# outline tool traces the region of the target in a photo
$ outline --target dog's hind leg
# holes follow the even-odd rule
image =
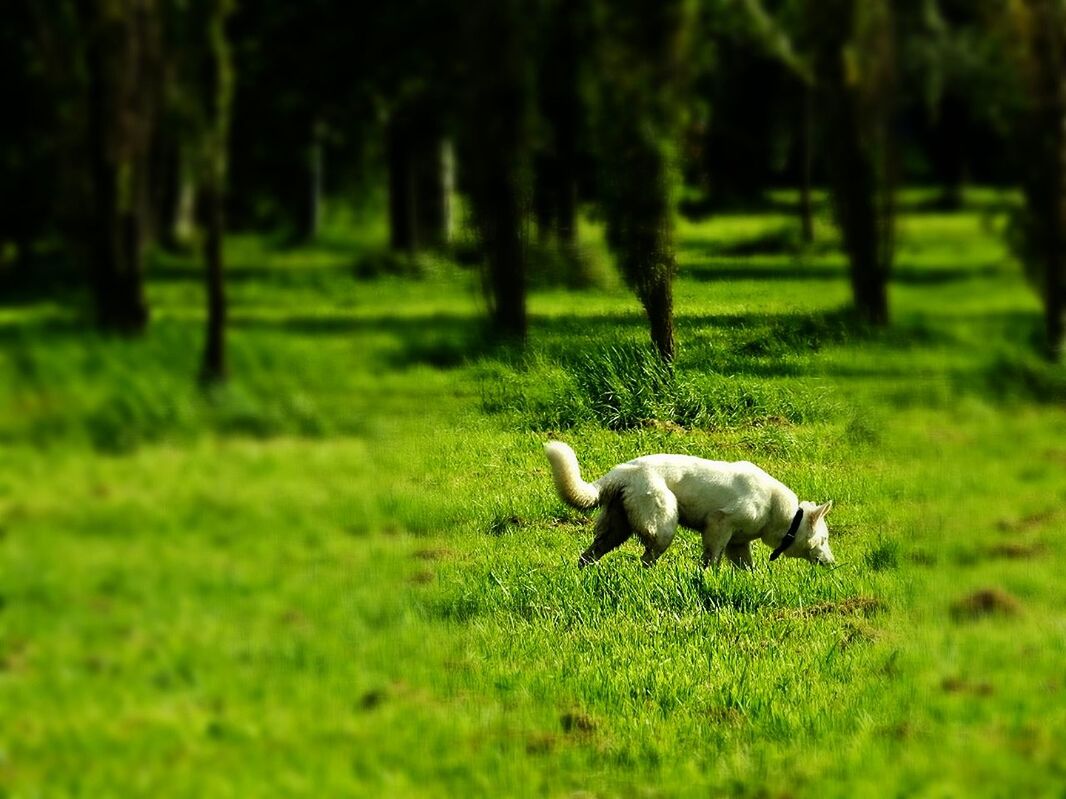
[[[652,566],[671,544],[676,532],[679,521],[678,507],[676,498],[663,481],[655,475],[648,474],[638,481],[634,480],[627,488],[624,498],[625,509],[632,529],[645,542],[645,551],[641,559],[645,566]]]
[[[578,561],[578,567],[583,568],[597,561],[606,554],[618,547],[631,537],[633,532],[620,497],[614,497],[603,508],[596,522],[594,539],[590,547],[581,554]]]

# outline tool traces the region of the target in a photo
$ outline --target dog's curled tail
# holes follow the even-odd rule
[[[584,510],[592,509],[600,504],[600,489],[595,485],[582,480],[575,452],[567,444],[557,441],[550,441],[545,444],[545,452],[550,463],[554,482],[559,495],[565,502],[573,507]]]

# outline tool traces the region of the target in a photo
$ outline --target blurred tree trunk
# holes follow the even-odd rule
[[[600,95],[599,130],[602,181],[601,192],[607,223],[608,243],[617,255],[622,274],[641,302],[648,317],[652,341],[663,361],[672,361],[675,351],[672,293],[672,283],[676,270],[673,233],[675,163],[685,47],[684,34],[691,18],[691,4],[683,0],[626,0],[622,5],[602,3],[598,6]]]
[[[1039,282],[1045,308],[1045,346],[1050,359],[1061,360],[1064,344],[1064,282],[1066,278],[1066,5],[1055,0],[1026,0],[1015,12],[1020,65],[1029,96],[1017,139],[1020,146],[1026,211],[1025,227],[1027,270]]]
[[[184,193],[188,184],[183,159],[183,145],[166,124],[159,124],[154,138],[152,151],[152,177],[149,238],[164,249],[173,252],[180,250],[188,243],[188,224],[183,218]]]
[[[415,202],[414,173],[411,154],[411,147],[408,139],[406,127],[395,114],[389,121],[386,128],[387,167],[388,171],[390,246],[394,249],[413,253],[417,248],[417,219]]]
[[[554,236],[557,242],[565,248],[573,246],[576,239],[577,215],[577,164],[579,128],[581,114],[580,81],[579,3],[565,0],[548,4],[543,10],[544,22],[538,68],[538,89],[540,112],[546,131],[546,140],[535,158],[534,181],[534,207],[540,238],[545,241]]]
[[[877,325],[888,324],[887,284],[893,253],[894,221],[894,153],[889,131],[894,77],[893,22],[888,0],[807,0],[807,14],[813,40],[813,62],[824,137],[830,155],[827,159],[835,211],[850,264],[851,283],[856,311],[864,321]]]
[[[291,143],[287,149],[299,155],[286,163],[280,174],[283,195],[287,206],[284,217],[290,229],[290,243],[301,244],[313,241],[318,235],[323,202],[322,191],[322,171],[324,167],[324,155],[318,123],[309,115],[305,121],[296,123],[289,134]]]
[[[226,378],[225,339],[226,302],[224,280],[223,240],[225,227],[223,190],[219,184],[209,180],[201,189],[201,207],[203,216],[204,236],[203,249],[206,272],[207,312],[204,351],[200,376],[203,383],[217,383]]]
[[[555,230],[555,224],[557,205],[554,193],[556,185],[556,179],[554,173],[556,166],[555,159],[547,153],[538,153],[533,160],[533,197],[532,202],[538,237],[542,245],[547,245]]]
[[[800,111],[798,122],[798,140],[800,177],[799,198],[799,208],[802,239],[805,244],[814,242],[814,235],[811,184],[813,160],[813,101],[811,89],[805,82],[801,88]]]
[[[963,204],[963,188],[965,176],[967,127],[966,110],[965,102],[953,92],[949,91],[944,94],[938,105],[933,134],[934,140],[934,154],[940,185],[940,195],[936,203],[941,210],[956,211],[961,209]]]
[[[311,240],[315,239],[320,233],[324,208],[324,190],[325,170],[324,133],[322,123],[316,120],[311,126],[308,154],[309,178],[308,184],[309,204],[306,222],[306,239]]]
[[[438,125],[434,125],[426,130],[426,137],[416,152],[415,165],[415,191],[419,241],[422,246],[434,248],[447,244],[450,236],[451,220],[450,177],[451,161],[449,146]]]
[[[207,301],[207,313],[204,351],[200,376],[203,383],[215,383],[226,378],[225,337],[226,305],[224,278],[223,246],[225,227],[224,202],[228,161],[228,143],[233,87],[233,69],[225,22],[230,12],[230,0],[209,0],[203,14],[203,64],[201,91],[202,117],[200,160],[200,208],[204,230],[203,250]]]
[[[161,46],[158,14],[154,0],[117,0],[111,3],[84,0],[78,4],[79,22],[86,39],[88,181],[90,201],[84,230],[97,322],[102,328],[127,333],[140,333],[147,325],[149,314],[143,286],[143,251],[150,225],[149,169],[152,132],[158,105],[158,70]]]
[[[450,231],[450,174],[451,162],[448,148],[438,116],[428,107],[425,98],[416,98],[403,103],[392,115],[386,128],[389,190],[390,243],[393,249],[414,252],[429,247],[436,247],[447,243]]]
[[[527,21],[534,9],[530,0],[477,0],[466,21],[470,50],[467,124],[463,127],[465,181],[468,189],[473,217],[486,258],[486,283],[492,327],[497,336],[522,340],[527,334],[526,289],[527,247],[525,237],[525,224],[530,198],[530,130],[532,106],[531,60]]]

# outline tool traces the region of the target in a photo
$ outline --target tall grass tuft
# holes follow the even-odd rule
[[[588,409],[597,422],[612,430],[630,429],[655,420],[680,422],[679,417],[686,416],[691,423],[703,411],[698,399],[690,393],[688,383],[678,376],[673,367],[661,360],[650,346],[630,345],[609,346],[584,356],[571,366],[569,370],[587,402]]]
[[[485,367],[482,382],[482,409],[491,413],[515,413],[526,427],[536,430],[566,429],[582,424],[594,424],[615,431],[668,424],[684,428],[725,429],[797,423],[818,417],[818,404],[799,397],[784,385],[712,373],[700,373],[664,363],[650,345],[621,344],[597,347],[560,366],[530,359],[524,372],[511,369]]]

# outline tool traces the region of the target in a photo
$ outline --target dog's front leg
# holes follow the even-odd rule
[[[732,530],[723,518],[717,518],[709,521],[702,533],[703,549],[703,567],[710,565],[719,566],[723,554],[732,536]]]

